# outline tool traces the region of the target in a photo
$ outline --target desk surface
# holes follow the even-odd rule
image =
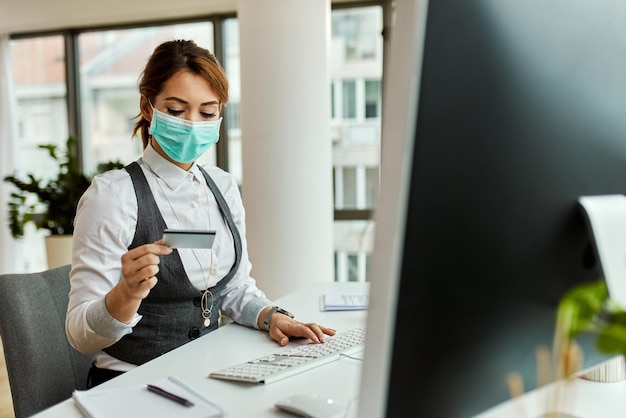
[[[210,372],[274,352],[278,346],[266,333],[234,324],[228,324],[211,333],[204,336],[103,384],[97,388],[112,388],[147,382],[163,377],[174,375],[226,410],[231,418],[248,417],[253,416],[257,418],[290,416],[275,409],[273,405],[280,399],[294,394],[315,393],[344,401],[352,401],[349,416],[355,416],[362,361],[344,357],[336,361],[267,385],[256,385],[212,379],[207,377]],[[319,312],[319,296],[326,291],[341,291],[354,292],[365,291],[369,288],[367,283],[313,283],[275,302],[294,313],[298,319],[307,322],[315,322],[334,328],[339,332],[366,325],[366,311]],[[38,418],[62,417],[67,418],[83,418],[72,400],[68,399],[34,416]]]
[[[573,377],[570,379],[554,382],[529,392],[521,396],[502,403],[474,417],[475,418],[622,418],[626,409],[626,380],[611,383],[586,380],[579,377]],[[601,367],[617,358],[613,358],[587,369],[587,371],[597,367]]]

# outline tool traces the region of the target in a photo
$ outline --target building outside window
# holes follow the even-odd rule
[[[379,119],[381,116],[382,103],[381,96],[381,80],[365,80],[365,103],[364,114],[366,119],[370,119],[375,118]]]
[[[383,22],[382,8],[378,6],[335,9],[332,14],[331,55],[331,90],[333,162],[333,171],[336,220],[334,224],[336,275],[337,281],[367,281],[369,254],[373,246],[374,222],[368,219],[338,220],[336,214],[347,214],[373,210],[378,189],[382,95],[381,89],[383,54],[382,26]]]

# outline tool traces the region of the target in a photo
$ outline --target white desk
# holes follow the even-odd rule
[[[571,379],[552,383],[541,387],[516,398],[500,404],[474,417],[475,418],[623,418],[626,410],[626,380],[612,383],[596,382],[575,377]],[[595,367],[601,367],[603,363]],[[553,414],[558,412],[562,415]]]
[[[224,408],[231,418],[253,417],[257,418],[290,416],[272,407],[276,401],[292,394],[316,393],[344,401],[353,401],[349,416],[355,416],[362,361],[344,357],[336,361],[267,385],[247,384],[207,378],[209,372],[240,363],[275,351],[279,347],[266,333],[234,324],[229,324],[199,338],[101,385],[97,388],[113,388],[146,382],[171,375],[175,375],[209,399]],[[366,325],[366,311],[319,312],[319,297],[325,290],[355,292],[368,290],[368,283],[314,283],[276,301],[281,306],[295,314],[297,319],[307,322],[314,322],[334,328],[339,332]],[[38,418],[83,418],[73,401],[69,399],[34,416]]]

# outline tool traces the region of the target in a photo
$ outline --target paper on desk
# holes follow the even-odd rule
[[[368,306],[369,298],[367,293],[356,293],[334,292],[329,292],[324,294],[320,298],[320,310],[325,311],[359,310],[365,310]]]
[[[87,418],[134,418],[142,416],[149,416],[153,418],[222,418],[227,417],[227,413],[219,406],[209,401],[188,387],[178,378],[172,376],[148,382],[168,391],[189,400],[195,404],[190,407],[185,406],[146,390],[146,385],[141,384],[119,388],[107,389],[96,389],[81,391],[74,391],[73,396],[74,403]]]

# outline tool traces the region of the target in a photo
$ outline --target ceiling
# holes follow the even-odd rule
[[[236,9],[237,0],[183,0],[169,1],[147,0],[19,0],[0,0],[0,33],[16,33],[58,29],[120,24],[154,20],[190,17],[224,12],[233,13]]]
[[[204,15],[236,12],[238,0],[176,0],[172,1],[154,0],[0,0],[0,33],[11,33],[16,34],[60,29],[92,27],[97,26],[126,24],[180,18],[191,18]],[[341,0],[332,3],[348,3],[355,0]]]

